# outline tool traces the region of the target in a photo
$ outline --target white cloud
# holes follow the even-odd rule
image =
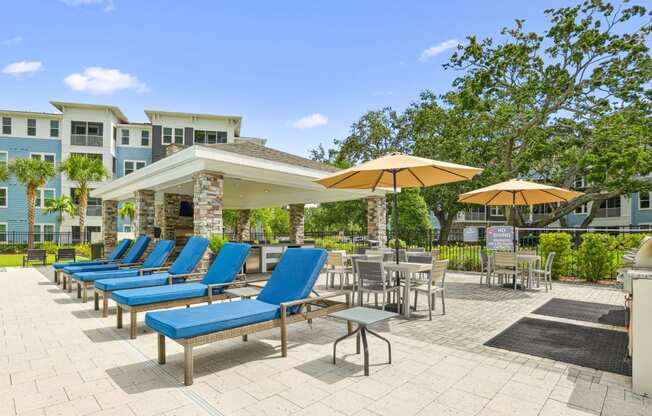
[[[22,43],[22,37],[18,35],[11,38],[3,40],[1,43],[5,46],[16,46]]]
[[[102,6],[104,11],[107,12],[114,10],[114,4],[113,0],[60,0],[65,4],[72,7],[80,6],[84,6],[95,5]]]
[[[420,61],[426,61],[433,57],[450,49],[457,47],[460,43],[457,39],[450,39],[440,43],[436,45],[431,46],[423,51],[420,56]]]
[[[38,61],[29,61],[31,62],[24,61],[16,62],[8,65],[3,68],[2,72],[10,75],[19,76],[36,72],[42,69],[42,62]]]
[[[74,73],[67,76],[64,80],[65,84],[74,90],[88,92],[92,94],[111,94],[117,90],[131,89],[141,93],[149,90],[145,83],[141,82],[138,78],[128,73],[124,73],[117,69],[104,68],[100,67],[88,67],[81,73]]]
[[[313,128],[324,125],[328,124],[328,118],[320,113],[313,113],[313,114],[301,118],[289,124],[295,127],[301,129]]]

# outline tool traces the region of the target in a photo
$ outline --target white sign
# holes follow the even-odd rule
[[[466,242],[478,242],[479,240],[479,228],[477,227],[465,227],[463,231],[463,241]]]
[[[486,233],[486,244],[488,249],[492,250],[505,251],[509,251],[513,250],[514,232],[513,227],[509,226],[495,226],[487,228]]]

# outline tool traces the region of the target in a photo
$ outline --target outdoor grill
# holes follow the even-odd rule
[[[623,282],[623,290],[631,295],[632,291],[632,278],[652,278],[652,237],[646,236],[641,242],[638,248],[627,251],[623,256],[624,264],[620,270],[617,278]]]

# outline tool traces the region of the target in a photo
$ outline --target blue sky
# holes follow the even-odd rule
[[[352,122],[367,111],[389,105],[401,111],[426,88],[441,93],[448,89],[455,73],[441,69],[453,50],[446,48],[470,35],[499,37],[500,29],[518,18],[526,19],[527,28],[539,31],[546,27],[542,9],[575,3],[571,1],[411,1],[251,1],[39,0],[23,0],[4,3],[0,38],[0,108],[37,111],[53,111],[48,100],[74,101],[118,105],[132,121],[146,121],[144,109],[239,115],[243,117],[242,135],[268,138],[269,146],[304,155],[321,143],[328,147],[334,138],[346,137]]]

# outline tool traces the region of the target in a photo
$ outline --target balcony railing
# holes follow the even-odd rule
[[[100,205],[88,205],[87,208],[86,213],[87,217],[90,216],[102,216],[102,206]],[[79,213],[79,208],[77,208],[77,216]]]
[[[599,208],[596,214],[596,217],[600,218],[611,217],[619,217],[621,214],[621,208],[619,207],[614,207],[610,208]]]
[[[99,135],[71,134],[71,145],[87,146],[102,147],[103,145],[103,136]]]
[[[467,221],[482,221],[486,220],[486,214],[483,212],[465,212],[464,215],[464,219]]]

